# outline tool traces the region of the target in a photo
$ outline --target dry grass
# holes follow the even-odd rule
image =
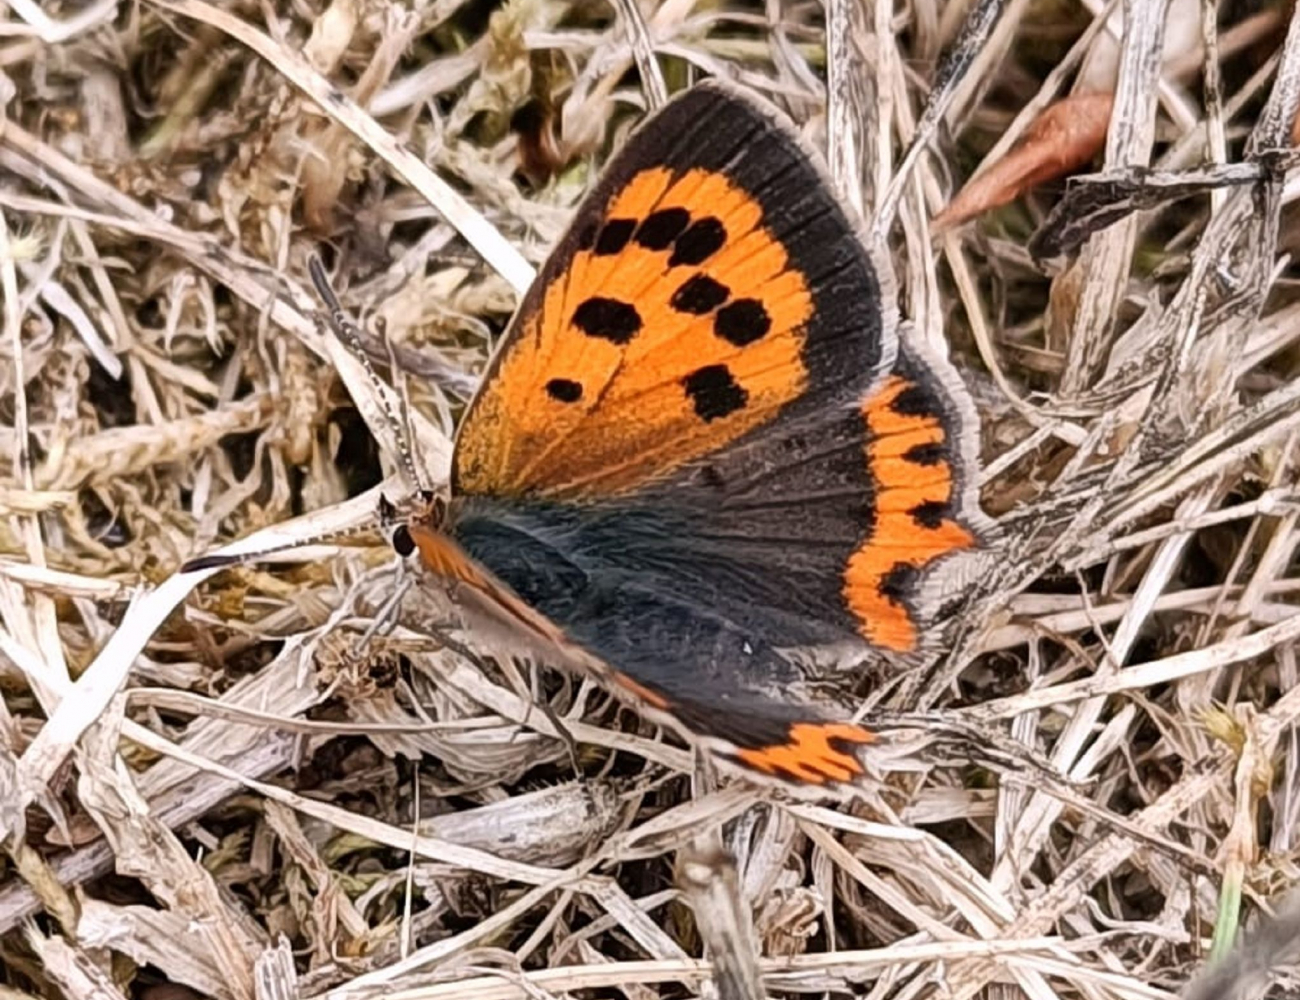
[[[950,75],[934,71],[970,11],[962,5],[761,4],[478,2],[211,5],[203,0],[77,5],[12,0],[4,32],[0,164],[4,556],[0,562],[1,997],[413,997],[680,996],[709,993],[711,946],[723,994],[853,992],[874,997],[1166,998],[1296,881],[1298,844],[1300,307],[1289,259],[1297,231],[1285,161],[1300,92],[1300,29],[1279,11],[1221,10],[1216,34],[1198,3],[1174,0],[1168,31],[1148,3],[1117,42],[1120,4],[1011,0]],[[372,523],[380,486],[397,455],[391,401],[314,322],[306,255],[331,245],[345,307],[385,330],[372,358],[394,380],[429,479],[444,476],[452,427],[511,306],[611,147],[646,107],[696,74],[725,74],[776,98],[806,121],[850,199],[889,233],[906,317],[957,358],[984,414],[985,508],[1001,520],[1007,553],[970,601],[951,654],[930,670],[874,679],[869,706],[912,749],[911,764],[852,805],[793,804],[697,773],[691,755],[588,684],[520,663],[484,661],[438,641],[436,595],[412,589],[378,533],[336,534]],[[1115,91],[1102,172],[1131,180],[1130,166],[1263,165],[1256,182],[1160,204],[1095,233],[1073,261],[1043,270],[1023,250],[1059,184],[933,240],[927,222],[981,162],[992,163],[1070,86]],[[314,541],[288,559],[177,578],[180,562],[245,534],[247,549]],[[1230,973],[1255,974],[1294,940],[1295,916],[1271,932]],[[1023,744],[1072,782],[1046,782],[1019,748]],[[1202,73],[1204,35],[1219,57]]]

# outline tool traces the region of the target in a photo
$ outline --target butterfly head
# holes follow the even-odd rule
[[[446,490],[422,489],[412,497],[399,504],[394,503],[382,495],[379,502],[378,517],[381,529],[388,534],[392,547],[400,557],[405,558],[416,552],[420,547],[418,539],[422,533],[440,534],[448,520],[449,500]]]

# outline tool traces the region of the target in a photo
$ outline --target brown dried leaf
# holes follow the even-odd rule
[[[1029,127],[1024,138],[1007,156],[970,182],[933,221],[932,228],[936,233],[960,224],[982,213],[1009,203],[1037,184],[1057,178],[1088,163],[1104,145],[1113,105],[1113,93],[1091,93],[1066,98],[1052,105]]]

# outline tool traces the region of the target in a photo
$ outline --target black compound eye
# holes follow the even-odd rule
[[[393,531],[390,538],[390,544],[397,554],[403,558],[409,557],[415,550],[416,546],[409,529],[406,525],[398,525]]]

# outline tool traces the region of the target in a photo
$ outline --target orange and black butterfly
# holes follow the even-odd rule
[[[974,489],[974,416],[968,395],[951,370],[896,333],[892,285],[820,169],[779,114],[728,87],[706,83],[681,95],[643,125],[617,154],[527,293],[457,434],[448,502],[401,532],[431,570],[458,581],[457,592],[547,638],[558,657],[602,673],[654,717],[669,721],[727,761],[758,775],[814,786],[851,782],[864,772],[853,745],[871,741],[868,729],[826,718],[788,694],[797,674],[784,651],[852,640],[861,651],[905,656],[922,648],[955,563],[984,544]]]

